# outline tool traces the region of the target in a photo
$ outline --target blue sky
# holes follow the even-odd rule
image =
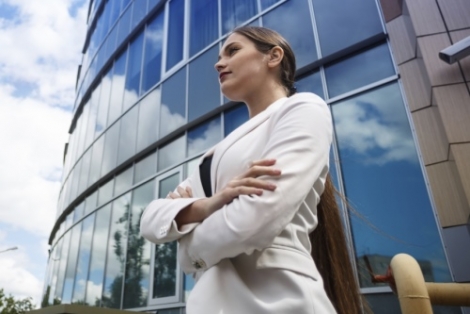
[[[68,141],[68,129],[72,115],[71,110],[75,96],[75,82],[77,67],[81,61],[81,52],[86,31],[87,0],[0,0],[0,192],[0,251],[16,245],[18,250],[0,253],[0,288],[17,297],[33,297],[36,304],[40,303],[47,260],[48,249],[47,240],[56,215],[56,204],[59,192],[64,144]]]

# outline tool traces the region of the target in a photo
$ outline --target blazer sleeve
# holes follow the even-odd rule
[[[195,187],[199,178],[198,170],[196,171],[178,186],[185,188],[188,186],[193,190],[193,198],[165,199],[157,199],[151,202],[145,209],[141,217],[140,224],[140,232],[141,236],[154,243],[159,244],[173,241],[178,239],[192,231],[199,223],[194,223],[183,225],[179,229],[174,219],[180,211],[202,197],[198,197],[198,189]],[[175,188],[175,193],[177,193]]]
[[[303,94],[289,98],[270,119],[270,136],[260,159],[269,158],[275,158],[277,167],[283,172],[279,178],[267,177],[267,179],[275,183],[277,187],[275,191],[264,191],[262,196],[242,195],[220,209],[207,218],[190,233],[180,239],[179,256],[181,267],[186,273],[190,273],[209,268],[225,258],[231,258],[243,253],[250,254],[255,250],[261,250],[269,246],[293,218],[298,209],[317,179],[324,175],[329,163],[329,154],[332,138],[332,122],[330,110],[324,101],[315,94]],[[323,191],[316,191],[320,196]]]

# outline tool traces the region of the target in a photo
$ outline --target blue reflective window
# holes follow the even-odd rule
[[[121,7],[121,12],[126,9],[128,5],[132,0],[122,0]]]
[[[139,105],[139,113],[137,127],[137,152],[138,152],[147,147],[158,139],[158,125],[160,109],[160,102],[161,97],[160,88],[156,88],[148,94],[145,98],[140,101]]]
[[[236,27],[242,24],[249,19],[257,14],[257,1],[247,0],[227,0],[221,1],[222,21],[222,32],[223,34],[227,33],[231,31]]]
[[[162,84],[162,96],[160,118],[160,130],[159,134],[160,138],[168,134],[186,123],[186,68],[184,67]]]
[[[127,57],[127,49],[117,59],[114,65],[113,72],[111,79],[111,92],[109,109],[108,116],[108,124],[110,124],[116,120],[116,118],[120,116],[122,112],[123,97],[124,91],[125,72]]]
[[[100,307],[101,301],[106,255],[106,249],[108,246],[108,234],[110,222],[111,210],[111,206],[110,204],[100,209],[97,213],[93,235],[91,257],[89,270],[89,274],[87,282],[85,302],[88,305]]]
[[[264,10],[268,8],[278,2],[282,0],[260,0],[261,6],[263,11]]]
[[[288,1],[263,16],[263,25],[280,33],[290,44],[295,54],[296,58],[297,68],[304,66],[318,59],[316,49],[312,21],[308,4],[308,0],[296,0],[294,1]],[[302,28],[298,26],[302,24]]]
[[[162,53],[163,31],[164,16],[162,11],[151,21],[149,23],[145,31],[145,50],[142,81],[142,93],[146,92],[160,80],[161,76],[161,63]]]
[[[70,304],[72,299],[72,294],[73,290],[78,253],[80,241],[81,229],[81,224],[76,224],[69,233],[71,233],[70,247],[69,250],[66,270],[64,282],[64,286],[62,296],[62,303]]]
[[[136,143],[137,127],[136,129],[138,114],[138,106],[135,106],[127,112],[121,119],[121,123],[119,140],[119,144],[117,162],[118,166],[120,164],[129,158],[135,153]]]
[[[158,152],[158,165],[157,170],[159,171],[167,168],[178,163],[183,161],[185,157],[186,146],[186,142],[184,138],[185,137],[181,137],[161,148]]]
[[[219,142],[222,138],[220,121],[220,117],[216,117],[216,118],[198,126],[193,129],[188,131],[187,140],[187,156],[189,157],[205,151]]]
[[[123,287],[124,265],[127,249],[127,240],[129,215],[130,201],[131,194],[129,192],[113,202],[111,223],[107,248],[106,269],[103,286],[104,286],[101,305],[105,307],[119,309],[121,305],[122,289]]]
[[[385,43],[354,55],[333,64],[325,67],[325,74],[329,97],[331,98],[352,90],[362,87],[395,74],[394,68],[389,51],[388,45]]]
[[[104,9],[98,21],[97,26],[98,37],[98,41],[100,44],[105,37],[109,30],[109,26],[110,16],[112,4],[113,1],[107,1],[107,2],[104,7]]]
[[[183,56],[184,25],[184,0],[172,0],[169,4],[169,14],[168,37],[166,64],[166,70],[170,69],[180,61],[182,60]]]
[[[346,195],[354,208],[366,219],[351,215],[351,223],[357,259],[360,284],[364,287],[373,286],[365,266],[367,259],[375,273],[384,273],[383,265],[389,265],[390,260],[395,254],[405,252],[415,257],[423,267],[425,278],[430,281],[451,281],[450,275],[417,154],[398,83],[393,83],[359,95],[332,105],[332,109],[343,176]]]
[[[379,12],[375,1],[353,1],[331,0],[313,0],[313,4],[318,32],[319,36],[322,55],[326,56],[345,48],[379,33],[383,32],[382,25],[379,16]]]
[[[100,135],[107,126],[107,122],[108,110],[110,100],[111,80],[111,68],[103,77],[100,84],[101,86],[100,98],[98,112],[96,121],[95,132],[95,139]]]
[[[90,100],[89,105],[90,107],[89,118],[87,126],[86,136],[85,143],[85,147],[89,147],[94,139],[96,122],[98,112],[98,108],[99,102],[98,104],[100,93],[100,85],[98,85],[93,91]]]
[[[116,21],[120,14],[121,8],[121,0],[110,0],[107,5],[111,6],[110,19],[110,27],[112,27]]]
[[[97,181],[100,177],[100,172],[102,160],[104,145],[104,140],[105,136],[101,136],[93,145],[92,150],[92,156],[89,175],[88,182],[88,186],[89,186]]]
[[[218,1],[208,0],[191,0],[190,23],[190,56],[192,56],[214,41],[218,38]]]
[[[147,0],[139,0],[137,1],[133,1],[132,8],[132,16],[131,29],[134,29],[137,25],[145,16],[147,12],[147,8],[148,4],[147,5]]]
[[[146,306],[148,299],[148,293],[150,286],[150,267],[149,263],[151,256],[151,246],[150,242],[140,236],[140,218],[147,205],[154,199],[155,185],[155,179],[134,190],[132,194],[132,203],[129,221],[128,241],[126,263],[123,308],[133,308]]]
[[[324,96],[321,78],[320,72],[317,71],[299,80],[295,83],[296,89],[297,87],[297,92],[311,92],[323,98],[324,98]]]
[[[94,213],[85,219],[81,225],[82,228],[80,242],[80,247],[77,258],[77,268],[73,292],[72,303],[80,303],[85,301],[85,291],[86,285],[91,252],[91,242],[93,233],[94,217]]]
[[[118,34],[116,44],[118,47],[129,34],[131,30],[130,27],[131,20],[132,16],[132,6],[130,6],[121,17],[119,21],[118,30]]]
[[[106,61],[109,59],[116,49],[118,31],[118,27],[116,25],[111,31],[106,39],[106,43],[102,46],[101,50],[105,50],[104,61]]]
[[[224,113],[224,132],[225,136],[226,136],[234,130],[244,123],[249,119],[249,115],[248,110],[245,104],[243,104],[225,112]]]
[[[118,146],[120,121],[116,123],[108,129],[105,135],[105,140],[103,154],[103,160],[101,166],[101,176],[104,176],[106,174],[116,166]]]
[[[217,73],[214,69],[214,64],[218,57],[219,49],[218,45],[216,45],[191,62],[189,66],[188,109],[188,120],[190,121],[206,113],[220,105],[220,90],[218,77]]]
[[[138,98],[140,89],[140,82],[142,63],[143,34],[142,32],[131,42],[129,50],[129,60],[127,64],[126,79],[124,96],[123,111],[127,110],[130,106],[136,102]]]

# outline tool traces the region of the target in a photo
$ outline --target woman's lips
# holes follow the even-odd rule
[[[219,74],[219,80],[222,81],[224,77],[227,77],[225,76],[231,72],[223,72]]]

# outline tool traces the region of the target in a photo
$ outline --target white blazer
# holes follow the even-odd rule
[[[184,273],[196,273],[197,281],[187,303],[187,314],[296,313],[336,313],[324,291],[322,279],[310,255],[311,247],[308,235],[317,225],[316,207],[322,194],[329,166],[329,153],[332,140],[332,121],[329,108],[321,98],[311,93],[299,93],[287,98],[282,98],[235,130],[202,157],[213,154],[211,169],[211,181],[213,194],[224,188],[230,180],[246,171],[254,160],[270,158],[276,159],[275,167],[282,170],[281,177],[265,177],[277,185],[276,191],[264,191],[261,196],[242,195],[211,215],[202,222],[185,225],[178,228],[174,220],[178,212],[205,195],[201,183],[198,169],[179,186],[192,188],[194,198],[182,199],[158,199],[149,204],[141,217],[141,235],[155,243],[163,243],[179,239],[178,258]]]

